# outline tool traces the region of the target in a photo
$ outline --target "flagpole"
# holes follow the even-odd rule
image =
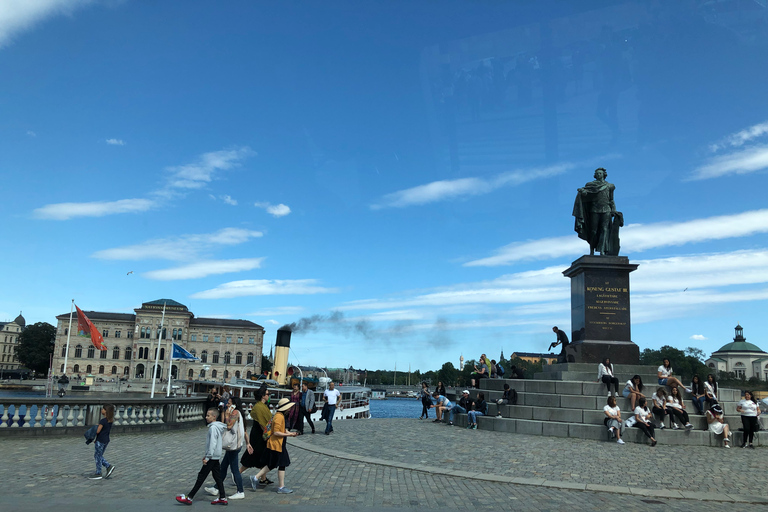
[[[70,344],[70,340],[72,324],[72,320],[74,307],[74,299],[72,299],[71,304],[71,309],[69,319],[69,326],[67,332],[67,339],[65,353],[64,370],[62,374],[66,376],[67,372],[67,368],[68,356]]]
[[[153,369],[153,373],[151,391],[151,397],[149,398],[154,398],[155,390],[156,379],[157,369],[159,363],[159,359],[161,343],[161,338],[163,330],[164,319],[166,304],[164,301],[162,316],[161,317],[161,323],[158,334],[158,345],[156,353],[155,362]]]

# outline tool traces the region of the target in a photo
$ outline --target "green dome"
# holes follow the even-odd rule
[[[715,352],[713,353],[730,352],[752,352],[765,353],[764,351],[754,344],[743,341],[738,341],[736,342],[732,342],[725,345]]]

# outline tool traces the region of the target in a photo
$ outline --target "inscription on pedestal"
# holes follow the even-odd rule
[[[612,273],[594,274],[587,273],[584,277],[585,285],[584,295],[586,334],[589,339],[611,341],[620,340],[630,342],[629,292],[629,274],[620,275]]]

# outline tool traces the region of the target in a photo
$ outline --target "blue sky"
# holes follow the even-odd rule
[[[560,273],[589,248],[574,233],[571,212],[576,189],[591,179],[596,166],[606,167],[627,226],[622,230],[622,253],[640,265],[632,280],[632,338],[642,348],[697,346],[708,353],[729,342],[739,321],[748,340],[768,350],[762,326],[768,301],[768,95],[768,25],[765,4],[693,2],[539,2],[526,6],[485,2],[351,2],[299,3],[170,1],[158,3],[126,1],[0,0],[0,168],[5,192],[0,203],[5,244],[0,320],[13,319],[21,309],[28,322],[54,321],[74,300],[82,308],[127,313],[149,299],[171,298],[187,305],[196,315],[249,319],[265,327],[267,344],[281,325],[318,314],[317,329],[294,334],[292,363],[427,370],[484,352],[546,351],[554,324],[570,330],[569,281]]]

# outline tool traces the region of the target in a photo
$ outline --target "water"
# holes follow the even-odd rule
[[[370,410],[372,418],[418,418],[422,410],[422,406],[421,401],[413,398],[392,398],[385,400],[370,400]]]

